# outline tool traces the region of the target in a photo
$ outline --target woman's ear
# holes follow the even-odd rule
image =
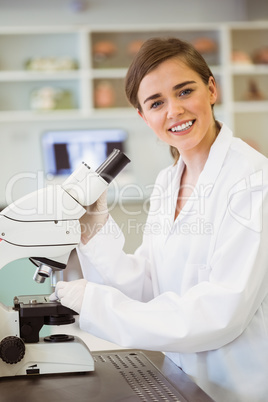
[[[147,125],[148,125],[148,124],[147,120],[142,112],[137,108],[136,110],[137,110],[139,116],[144,120]]]
[[[216,103],[217,97],[217,90],[216,83],[213,77],[211,75],[208,82],[208,87],[210,94],[210,104],[213,105]]]

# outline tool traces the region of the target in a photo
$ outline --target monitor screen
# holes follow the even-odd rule
[[[124,151],[124,143],[127,137],[127,132],[121,129],[84,129],[82,130],[54,130],[46,131],[42,136],[42,148],[44,159],[45,174],[50,174],[55,176],[60,175],[70,175],[83,161],[92,168],[96,170],[113,150],[115,148]]]

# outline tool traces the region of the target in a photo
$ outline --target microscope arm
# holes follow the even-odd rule
[[[79,220],[81,216],[85,213],[85,209],[60,186],[53,186],[32,193],[18,200],[3,210],[0,214],[0,269],[10,262],[21,258],[30,257],[40,257],[57,262],[66,265],[71,251],[79,243],[81,234]],[[54,201],[50,208],[47,203],[47,200]]]
[[[86,211],[82,205],[87,206],[93,204],[106,189],[115,176],[131,161],[120,150],[114,150],[97,170],[93,170],[84,163],[77,169],[72,174],[62,185],[48,186],[19,199],[4,209],[0,214],[0,269],[10,262],[22,258],[29,257],[34,264],[38,266],[46,264],[53,270],[64,269],[67,263],[70,253],[80,241],[81,233],[79,220]]]

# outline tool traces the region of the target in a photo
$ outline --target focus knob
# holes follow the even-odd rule
[[[15,364],[22,360],[25,354],[25,345],[22,339],[15,336],[8,336],[1,341],[0,346],[0,356],[4,362],[11,364]]]

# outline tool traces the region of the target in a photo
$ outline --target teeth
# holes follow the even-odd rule
[[[172,130],[170,131],[175,132],[182,131],[189,128],[193,123],[193,121],[189,121],[181,125],[179,125],[170,129]]]

